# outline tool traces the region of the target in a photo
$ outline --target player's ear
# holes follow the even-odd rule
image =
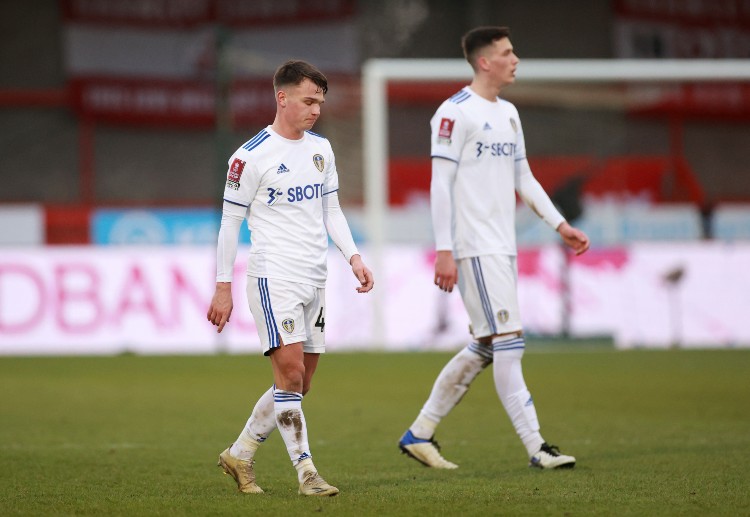
[[[276,93],[277,103],[282,107],[286,107],[287,100],[287,96],[285,92],[281,90]]]
[[[489,62],[486,56],[480,54],[477,58],[476,60],[477,68],[486,71],[490,70],[489,69]]]

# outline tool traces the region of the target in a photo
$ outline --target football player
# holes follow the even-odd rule
[[[457,285],[471,322],[472,342],[451,359],[439,374],[428,399],[414,422],[399,441],[400,450],[427,466],[444,469],[458,468],[456,464],[443,458],[434,439],[435,430],[442,419],[458,404],[480,372],[492,364],[497,394],[527,452],[530,466],[548,469],[575,466],[575,458],[562,453],[542,438],[533,399],[524,380],[521,361],[526,347],[518,305],[515,222],[516,192],[578,255],[589,249],[589,239],[584,233],[567,223],[533,175],[527,160],[523,129],[516,106],[499,97],[503,88],[514,83],[519,60],[511,43],[509,30],[504,27],[480,27],[470,31],[461,39],[464,55],[475,72],[471,84],[443,102],[431,120],[431,154],[432,158],[431,209],[437,253],[434,282],[440,289],[449,292]]]
[[[326,260],[329,236],[343,254],[358,282],[357,291],[364,294],[374,287],[373,275],[361,259],[338,199],[338,176],[333,150],[327,139],[310,131],[320,115],[328,87],[326,77],[310,63],[289,60],[277,69],[273,80],[277,111],[274,122],[239,148],[230,158],[217,251],[217,284],[207,317],[221,332],[231,316],[233,306],[231,284],[239,231],[246,218],[252,240],[247,267],[247,296],[250,309],[257,326],[264,354],[270,358],[275,384],[261,396],[241,433],[232,445],[220,454],[219,465],[237,481],[239,490],[246,493],[263,493],[255,481],[254,453],[274,429],[278,428],[298,476],[300,495],[331,496],[340,492],[319,475],[312,459],[302,405],[302,398],[308,391],[321,354],[325,352],[325,304]]]

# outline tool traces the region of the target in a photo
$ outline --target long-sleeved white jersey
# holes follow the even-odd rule
[[[291,140],[281,137],[268,126],[239,148],[230,158],[224,195],[224,212],[217,256],[217,281],[231,281],[239,223],[246,216],[251,234],[251,245],[248,261],[248,274],[256,277],[275,278],[324,287],[327,273],[328,234],[341,250],[347,261],[358,252],[338,203],[338,176],[333,152],[328,139],[307,130],[300,140]]]
[[[447,100],[439,107],[431,121],[431,155],[433,159],[433,173],[431,190],[433,222],[437,250],[453,250],[456,259],[491,254],[515,255],[517,251],[515,227],[516,191],[527,204],[555,230],[564,220],[531,172],[527,161],[524,137],[518,112],[514,105],[499,98],[489,101],[478,95],[467,86]]]

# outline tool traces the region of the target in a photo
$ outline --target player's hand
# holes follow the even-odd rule
[[[458,278],[457,267],[452,252],[448,250],[442,250],[437,252],[437,255],[435,263],[435,270],[434,283],[442,290],[448,292],[452,292]]]
[[[356,288],[357,292],[362,293],[369,292],[374,286],[374,278],[372,273],[364,264],[359,254],[354,254],[350,260],[353,273],[360,283],[360,287]]]
[[[228,323],[233,309],[233,302],[230,282],[217,282],[215,292],[208,310],[207,318],[210,322],[218,327],[218,334],[222,331],[226,323]]]
[[[568,222],[564,222],[558,227],[558,231],[566,245],[575,251],[575,255],[580,255],[589,249],[590,245],[589,239],[584,232],[573,227]]]

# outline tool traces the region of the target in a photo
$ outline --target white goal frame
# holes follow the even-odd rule
[[[404,81],[471,81],[472,70],[464,59],[371,59],[364,63],[362,78],[364,202],[369,256],[367,260],[376,276],[384,277],[383,251],[386,242],[385,229],[385,215],[388,208],[387,196],[389,187],[387,170],[388,152],[388,107],[387,86],[389,82]],[[518,69],[517,82],[587,82],[596,83],[621,81],[634,82],[750,81],[750,60],[723,59],[711,60],[657,60],[617,59],[563,60],[523,59]],[[373,343],[382,345],[385,341],[384,299],[377,287],[373,292]]]

